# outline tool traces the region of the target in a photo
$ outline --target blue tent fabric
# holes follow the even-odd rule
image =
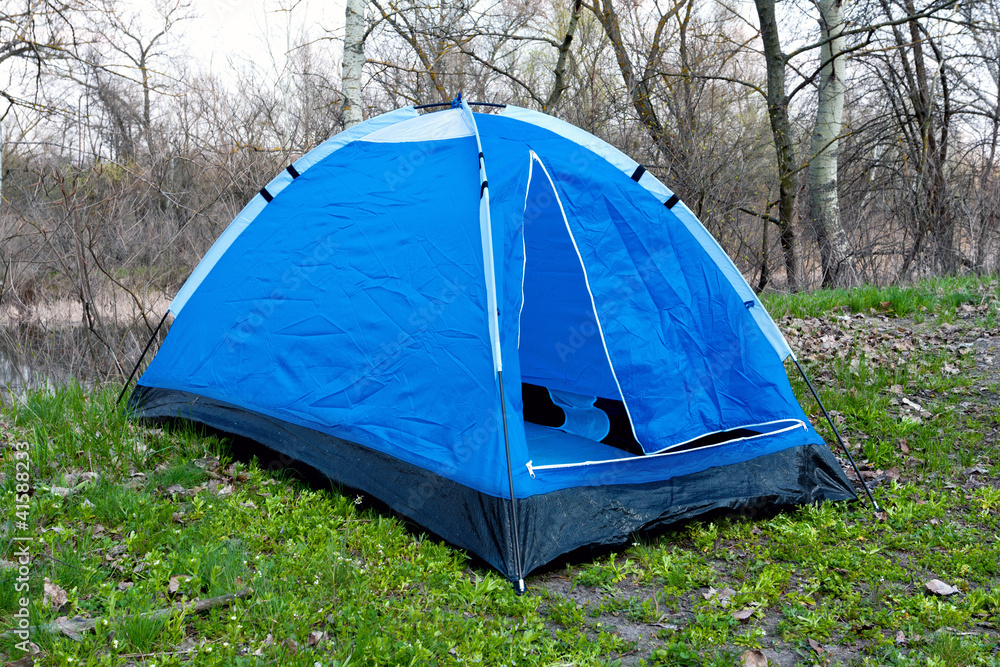
[[[170,308],[176,316],[165,342],[143,375],[130,404],[136,417],[180,416],[263,441],[317,467],[338,481],[378,493],[390,506],[484,558],[513,578],[576,546],[570,524],[549,544],[538,532],[579,518],[586,508],[566,506],[574,490],[590,489],[587,503],[625,492],[644,511],[609,521],[599,542],[610,542],[639,527],[696,512],[670,505],[682,480],[719,480],[737,470],[749,480],[740,497],[706,486],[703,508],[744,506],[753,493],[793,503],[854,495],[841,471],[805,488],[810,475],[839,468],[795,399],[782,364],[787,344],[732,266],[687,209],[664,206],[666,189],[648,174],[633,180],[634,162],[589,135],[540,114],[509,107],[502,115],[476,114],[466,105],[424,116],[409,108],[382,116],[332,139],[298,161],[242,212],[197,269]],[[522,382],[547,388],[564,421],[548,427],[526,421]],[[610,419],[598,405],[618,405],[643,453],[625,452],[610,439]],[[466,509],[462,519],[436,517],[427,509],[446,496]],[[377,479],[389,471],[416,487],[398,490]],[[788,466],[764,476],[755,465],[769,456]]]
[[[144,374],[140,384],[189,391],[243,405],[263,413],[351,439],[500,496],[507,494],[506,467],[497,456],[497,393],[490,356],[478,226],[465,224],[477,216],[479,181],[469,154],[476,155],[470,138],[414,145],[411,150],[425,156],[419,178],[387,179],[384,174],[405,173],[402,157],[387,144],[356,142],[303,173],[268,205],[218,262],[177,317],[162,348]],[[436,186],[446,179],[453,187]]]

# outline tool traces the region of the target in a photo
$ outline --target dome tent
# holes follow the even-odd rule
[[[782,364],[792,351],[731,260],[685,205],[640,165],[603,141],[551,116],[508,105],[498,114],[476,113],[463,101],[425,115],[412,106],[393,111],[343,131],[296,161],[257,194],[210,249],[170,305],[174,325],[129,400],[133,417],[184,418],[257,441],[315,468],[341,484],[364,492],[459,547],[475,553],[522,588],[524,575],[581,546],[622,543],[633,531],[714,512],[856,498],[842,470],[799,406]]]

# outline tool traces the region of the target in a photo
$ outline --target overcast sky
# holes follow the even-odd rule
[[[205,68],[224,75],[230,59],[255,61],[263,65],[271,63],[271,53],[280,62],[287,49],[286,35],[290,26],[294,35],[305,34],[314,39],[325,34],[323,30],[334,30],[335,36],[342,37],[344,18],[344,0],[192,0],[196,17],[182,24],[183,39],[190,47],[190,54]],[[329,44],[339,56],[341,44]],[[294,8],[290,11],[282,11],[282,6]]]

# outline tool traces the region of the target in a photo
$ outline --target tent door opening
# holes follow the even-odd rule
[[[518,340],[522,385],[523,413],[530,454],[536,464],[605,460],[642,455],[643,451],[637,440],[610,361],[583,264],[551,179],[538,158],[532,154],[522,233],[523,252],[522,301]]]

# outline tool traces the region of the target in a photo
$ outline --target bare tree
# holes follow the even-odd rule
[[[361,81],[365,59],[365,12],[366,4],[365,0],[347,0],[345,14],[345,31],[342,72],[342,94],[344,102],[344,123],[345,129],[363,121],[362,109]]]
[[[819,13],[820,37],[820,57],[819,88],[815,126],[812,136],[809,175],[810,214],[817,234],[821,259],[823,287],[853,285],[858,278],[853,259],[850,243],[840,218],[838,180],[839,141],[842,130],[845,93],[844,19],[843,0],[815,0]]]

